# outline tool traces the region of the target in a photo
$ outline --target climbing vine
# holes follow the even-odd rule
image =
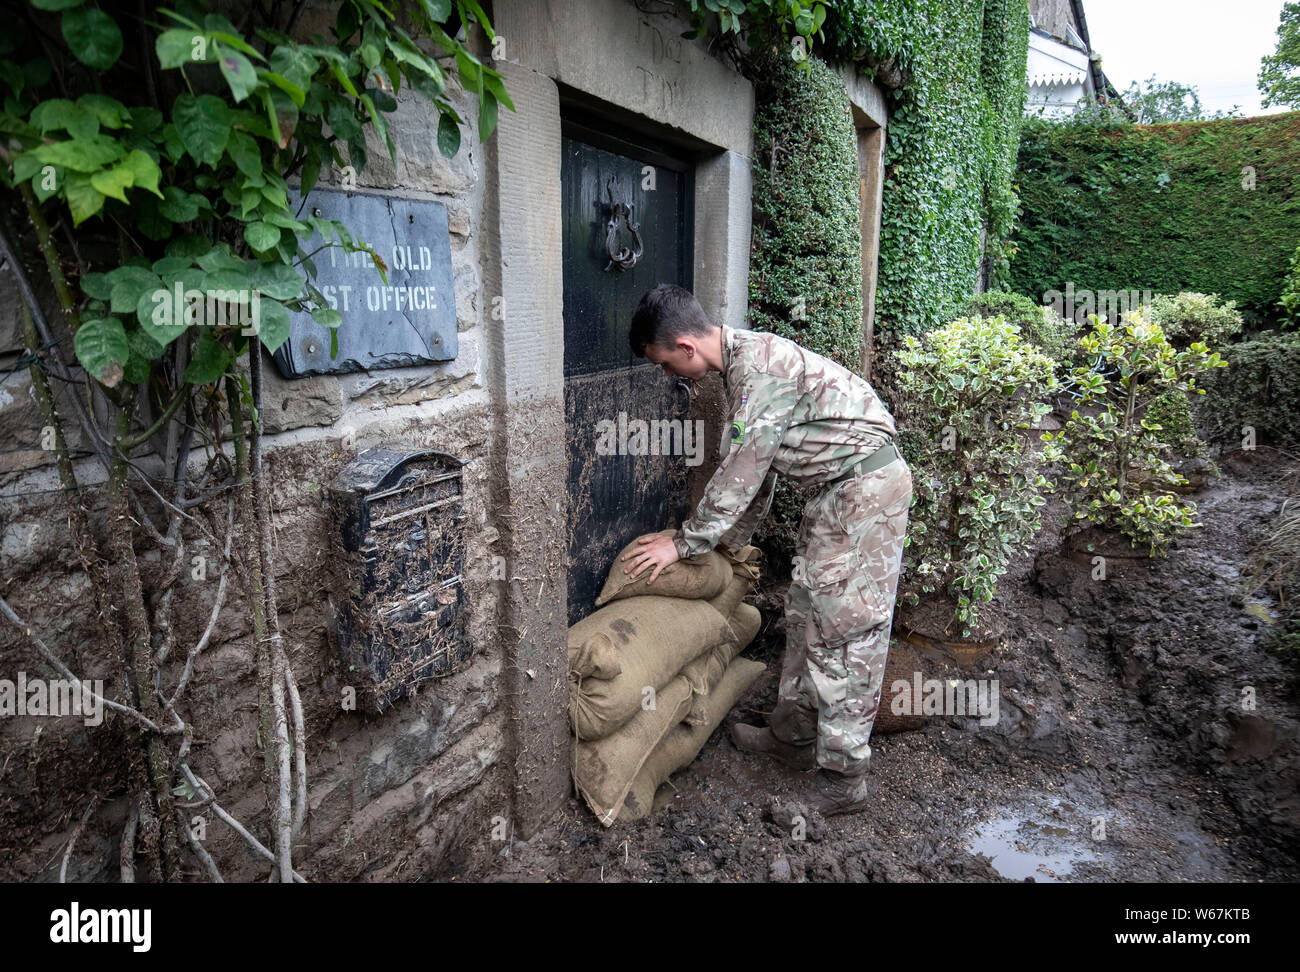
[[[379,276],[387,272],[383,259],[339,221],[299,214],[292,193],[310,191],[327,169],[346,185],[375,149],[397,156],[387,120],[403,84],[437,105],[437,146],[446,157],[459,152],[463,120],[452,103],[453,76],[476,108],[479,136],[491,135],[500,105],[513,108],[500,79],[458,36],[493,30],[477,0],[421,0],[407,3],[349,0],[312,12],[304,4],[221,4],[222,14],[195,0],[180,0],[170,10],[142,4],[31,0],[6,27],[0,46],[3,211],[0,256],[18,280],[31,380],[55,456],[74,545],[95,599],[98,662],[126,674],[125,690],[108,704],[138,733],[139,753],[111,784],[129,792],[132,811],[120,854],[123,879],[178,880],[195,860],[216,881],[221,873],[180,812],[177,796],[227,822],[283,881],[299,880],[292,852],[306,815],[306,725],[278,610],[270,550],[270,505],[262,461],[260,409],[262,348],[274,352],[288,337],[291,311],[307,313],[334,338],[342,318],[315,286],[315,255],[331,246],[368,253]],[[221,807],[215,792],[189,764],[194,727],[185,719],[195,660],[210,642],[230,584],[243,585],[256,649],[259,693],[257,744],[263,753],[270,835],[265,844]],[[178,630],[173,592],[187,565],[186,544],[207,544],[221,574],[214,604],[203,631]],[[0,612],[48,667],[76,680],[62,659],[73,646],[50,646],[7,599],[15,593],[4,587]],[[102,482],[103,523],[91,523],[86,473]],[[75,465],[68,433],[73,430],[98,470]]]

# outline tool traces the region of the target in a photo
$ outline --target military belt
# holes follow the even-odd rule
[[[834,485],[852,478],[881,469],[892,461],[902,458],[895,445],[891,442],[882,446],[855,464],[846,472],[827,484]]]

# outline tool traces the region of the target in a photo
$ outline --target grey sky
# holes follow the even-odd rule
[[[1205,111],[1228,110],[1237,104],[1246,116],[1279,111],[1285,108],[1262,109],[1256,83],[1261,57],[1275,51],[1282,0],[1084,0],[1084,11],[1093,48],[1102,56],[1104,72],[1121,92],[1133,81],[1144,81],[1153,74],[1161,81],[1176,81],[1197,87]]]

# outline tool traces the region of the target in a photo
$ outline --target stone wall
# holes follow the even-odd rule
[[[391,124],[398,161],[375,143],[357,189],[442,201],[449,214],[459,347],[455,361],[409,368],[284,380],[265,356],[263,407],[281,625],[306,709],[310,813],[294,857],[300,870],[315,880],[407,880],[447,876],[471,859],[501,852],[511,837],[528,837],[566,801],[570,790],[565,637],[565,470],[559,210],[560,87],[610,101],[625,117],[672,128],[701,152],[696,191],[696,290],[715,319],[743,327],[746,299],[752,94],[748,84],[695,43],[678,40],[684,25],[621,0],[579,0],[541,5],[497,0],[492,14],[507,44],[500,70],[518,111],[503,111],[495,138],[478,144],[471,100],[461,94],[462,152],[449,162],[436,151],[436,112],[404,91]],[[332,643],[337,540],[325,499],[328,485],[363,449],[398,444],[437,449],[464,459],[468,664],[375,717],[341,704],[351,677]],[[40,450],[41,419],[24,369],[8,374],[21,346],[12,281],[0,279],[0,435],[0,555],[4,561],[3,593],[23,619],[83,677],[104,679],[108,697],[124,697],[120,671],[102,653],[94,605],[64,524],[50,452]],[[80,838],[68,879],[117,879],[117,842],[128,814],[123,766],[139,750],[121,719],[93,729],[69,719],[10,718],[0,728],[0,880],[56,880],[60,854],[92,791],[105,795]],[[212,641],[199,659],[182,714],[196,729],[190,762],[230,812],[263,838],[268,832],[257,725],[256,664],[244,577],[237,570]],[[220,583],[216,568],[197,578],[187,570],[174,590],[178,650],[163,668],[163,684],[174,685],[185,653],[206,625]],[[205,844],[230,880],[264,880],[268,868],[209,811],[193,811],[205,820]],[[15,627],[0,620],[0,677],[48,675]],[[92,520],[101,524],[100,470],[69,427]],[[717,382],[707,384],[696,407],[710,418],[710,454],[718,447]],[[150,577],[167,568],[156,544],[142,534],[136,551]],[[195,531],[186,531],[186,556],[213,556]],[[324,27],[309,10],[301,27],[307,35]],[[583,39],[581,25],[598,33],[604,47]],[[190,469],[198,476],[206,457],[195,454]]]

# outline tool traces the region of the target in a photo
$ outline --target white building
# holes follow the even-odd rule
[[[1119,96],[1102,71],[1100,55],[1092,50],[1081,0],[1029,0],[1031,28],[1029,40],[1027,79],[1028,83],[1027,115],[1059,117],[1073,113],[1080,99],[1096,100],[1100,97],[1115,100]]]

